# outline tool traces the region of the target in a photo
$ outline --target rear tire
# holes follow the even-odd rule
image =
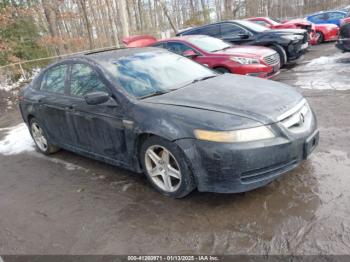
[[[270,48],[274,50],[279,54],[280,58],[280,67],[282,68],[288,61],[287,53],[286,52],[282,46],[275,44],[277,45],[270,46]]]
[[[55,146],[56,145],[51,144],[48,138],[47,133],[44,128],[39,122],[36,118],[31,118],[29,122],[29,127],[30,133],[35,143],[38,150],[42,153],[46,155],[49,155],[59,151],[59,147]]]
[[[175,198],[180,198],[184,197],[193,191],[196,185],[193,175],[187,162],[184,154],[176,144],[159,137],[153,136],[146,140],[141,147],[140,156],[142,166],[148,180],[156,190],[164,195]]]
[[[320,44],[324,42],[324,36],[322,32],[317,31],[316,33],[319,37],[317,41],[318,44]]]

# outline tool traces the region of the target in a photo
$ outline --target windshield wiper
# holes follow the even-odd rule
[[[143,99],[151,97],[156,96],[162,95],[168,93],[167,91],[159,90],[157,91],[156,91],[152,93],[139,97],[139,99]]]
[[[232,48],[232,46],[228,46],[221,49],[219,49],[212,51],[210,51],[214,53],[215,52],[226,50],[230,48]]]
[[[182,88],[192,84],[206,80],[212,78],[219,76],[217,75],[211,75],[213,76],[208,76],[197,78],[189,82],[182,86],[180,87]]]

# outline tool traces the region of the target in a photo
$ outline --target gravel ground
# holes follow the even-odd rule
[[[284,70],[275,80],[293,85],[308,98],[318,117],[321,134],[320,145],[311,158],[298,168],[265,187],[245,194],[216,194],[195,192],[185,199],[175,200],[164,197],[153,191],[143,176],[63,151],[48,158],[34,151],[31,141],[22,125],[18,111],[13,109],[13,105],[4,106],[5,100],[15,101],[10,93],[0,91],[0,100],[5,110],[1,109],[0,128],[0,254],[198,254],[350,254],[350,66],[350,55],[338,52],[332,43],[313,47],[304,59]]]

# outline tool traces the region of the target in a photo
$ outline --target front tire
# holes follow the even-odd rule
[[[279,54],[280,58],[280,67],[282,68],[288,61],[288,59],[287,54],[285,50],[282,46],[275,44],[277,45],[270,46],[270,48],[274,50]]]
[[[323,43],[324,41],[324,36],[322,32],[316,32],[317,36],[319,36],[317,42],[319,44]]]
[[[159,137],[153,136],[146,140],[141,147],[140,157],[142,166],[148,180],[156,190],[164,195],[175,198],[181,198],[187,195],[195,189],[195,181],[184,154],[179,147],[175,144]]]
[[[30,132],[38,150],[42,153],[46,155],[52,154],[58,151],[59,149],[58,147],[50,143],[46,132],[41,124],[34,118],[32,118],[29,123],[30,127]]]

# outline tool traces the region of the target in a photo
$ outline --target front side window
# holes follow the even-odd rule
[[[60,65],[48,70],[44,75],[43,79],[42,80],[40,89],[44,91],[61,94],[65,94],[65,84],[66,74],[68,67],[68,65]]]
[[[156,93],[160,92],[164,93],[172,91],[182,87],[197,79],[214,76],[218,75],[211,70],[191,60],[170,52],[159,50],[161,51],[146,52],[138,53],[128,56],[120,58],[112,62],[108,61],[100,62],[103,67],[115,78],[116,84],[120,86],[132,96],[141,98]]]
[[[85,64],[74,64],[72,67],[71,75],[70,88],[70,94],[74,96],[84,97],[87,93],[92,92],[100,91],[104,92],[108,92],[108,89],[99,77],[99,76],[95,70],[94,70],[89,66]]]

